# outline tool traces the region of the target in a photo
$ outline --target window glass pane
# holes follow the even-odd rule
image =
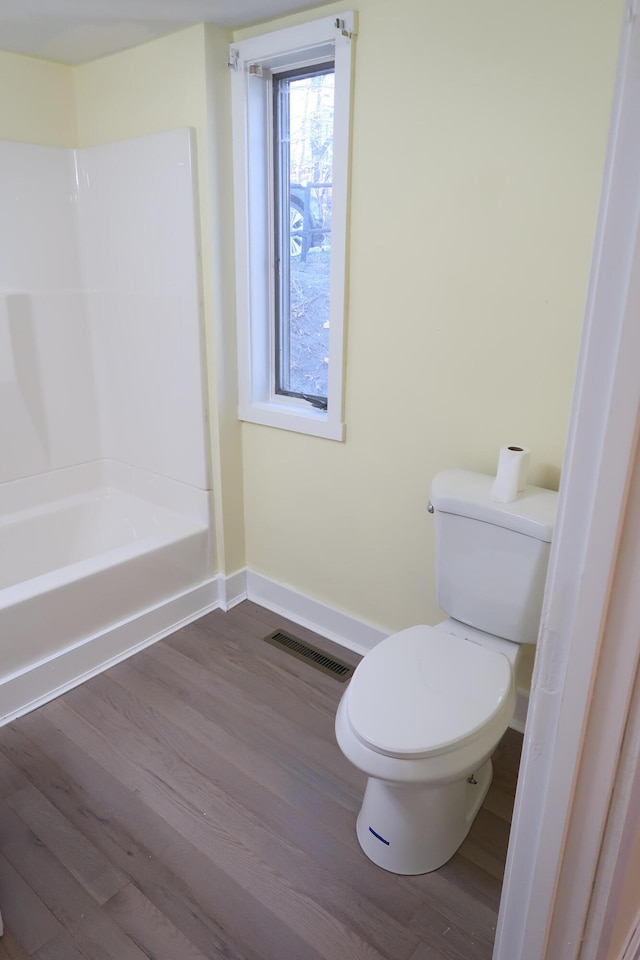
[[[334,79],[333,67],[325,65],[279,76],[274,81],[276,144],[276,203],[279,208],[276,218],[276,233],[279,267],[276,312],[276,393],[326,399],[328,378],[332,175],[333,151]]]

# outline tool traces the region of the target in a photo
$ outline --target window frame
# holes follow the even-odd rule
[[[354,14],[347,12],[230,44],[234,190],[239,395],[238,416],[242,420],[335,440],[343,440],[344,322],[346,297],[347,217],[352,61]],[[304,399],[275,393],[275,259],[272,83],[270,74],[329,61],[334,60],[335,92],[333,152],[328,375],[327,410],[318,409]]]

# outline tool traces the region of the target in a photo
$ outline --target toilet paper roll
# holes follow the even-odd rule
[[[500,448],[498,466],[495,480],[492,487],[491,496],[494,501],[505,503],[512,502],[517,498],[517,494],[525,489],[530,455],[529,448],[513,445]]]

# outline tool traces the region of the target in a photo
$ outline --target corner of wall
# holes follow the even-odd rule
[[[201,188],[209,192],[200,202],[210,213],[210,229],[208,234],[203,230],[202,259],[203,283],[205,294],[205,329],[209,370],[209,404],[212,415],[211,441],[216,509],[216,530],[219,538],[218,551],[221,572],[234,571],[245,566],[242,430],[237,415],[237,374],[233,228],[233,201],[229,188],[232,178],[229,72],[227,66],[229,44],[232,39],[231,31],[209,24],[205,28],[207,120],[206,138],[207,150],[206,182],[201,181]]]
[[[67,148],[76,146],[77,134],[73,85],[73,68],[62,64],[6,52],[0,50],[0,139]]]

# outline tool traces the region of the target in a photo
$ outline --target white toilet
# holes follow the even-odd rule
[[[430,510],[435,515],[437,600],[450,617],[436,626],[414,626],[386,638],[361,660],[340,702],[336,719],[336,737],[343,754],[369,777],[356,827],[358,840],[365,854],[378,865],[396,874],[422,874],[439,868],[454,854],[466,836],[491,784],[492,770],[490,757],[512,718],[516,702],[515,669],[522,644],[536,643],[558,493],[529,485],[513,503],[496,503],[490,498],[494,477],[461,470],[444,470],[433,479]]]

